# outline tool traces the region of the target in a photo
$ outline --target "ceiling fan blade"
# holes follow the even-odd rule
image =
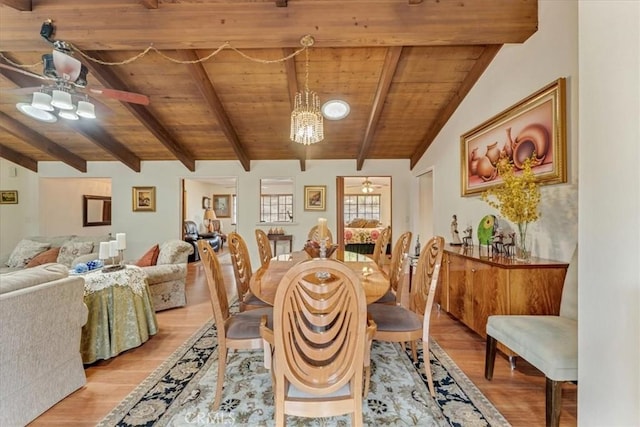
[[[53,50],[53,60],[56,71],[63,80],[71,82],[75,82],[78,78],[80,76],[82,65],[80,61],[64,53],[57,50]]]
[[[9,65],[2,63],[0,63],[0,68],[25,75],[34,78],[42,80],[51,80],[50,78],[37,74],[33,73],[29,71],[25,70]]]
[[[118,90],[103,88],[91,88],[87,87],[90,93],[100,95],[121,101],[138,104],[145,105],[149,105],[150,101],[148,97],[142,94]]]
[[[39,86],[35,86],[33,87],[14,88],[12,89],[0,89],[0,91],[4,94],[20,95],[31,94],[38,91],[43,87]]]

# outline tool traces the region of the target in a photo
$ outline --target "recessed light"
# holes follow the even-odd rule
[[[329,120],[340,120],[344,118],[348,115],[350,111],[350,107],[348,103],[344,101],[340,100],[328,100],[322,107],[322,112],[325,118]]]
[[[17,103],[16,107],[19,111],[28,116],[37,120],[49,123],[53,123],[57,122],[57,117],[47,111],[42,110],[34,107],[29,103]]]

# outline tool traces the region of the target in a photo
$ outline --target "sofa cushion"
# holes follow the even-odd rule
[[[183,263],[187,264],[187,259],[189,254],[193,253],[194,249],[192,245],[186,242],[179,240],[170,240],[163,243],[160,248],[160,252],[157,261],[157,265]]]
[[[157,244],[152,247],[137,261],[135,265],[142,267],[146,267],[156,265],[159,253],[159,245]]]
[[[12,252],[6,264],[9,267],[23,267],[33,258],[37,255],[47,250],[51,247],[50,243],[42,243],[26,239],[22,239],[16,246]]]
[[[58,257],[60,249],[59,247],[55,247],[40,253],[37,255],[28,262],[25,266],[25,268],[31,268],[39,265],[51,263],[55,263]]]
[[[62,245],[60,249],[57,260],[58,263],[66,265],[67,267],[71,267],[72,261],[81,255],[89,254],[93,251],[94,243],[91,241],[81,241],[69,240]]]
[[[62,264],[53,263],[49,264],[45,264],[32,268],[19,270],[5,274],[0,276],[0,294],[2,294],[13,291],[68,277],[68,268]]]

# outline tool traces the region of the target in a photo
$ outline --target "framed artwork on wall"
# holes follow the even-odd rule
[[[18,204],[18,191],[16,190],[6,190],[4,191],[0,191],[0,204]]]
[[[304,186],[304,211],[326,211],[326,186]]]
[[[502,181],[497,172],[497,163],[500,158],[506,158],[513,166],[517,174],[526,158],[532,158],[533,171],[541,185],[567,182],[566,135],[566,78],[560,78],[469,131],[461,136],[461,195],[466,196],[480,193],[491,187],[501,184]]]
[[[156,208],[156,187],[132,187],[132,197],[133,211],[136,212],[140,211],[143,212],[155,212]]]
[[[202,199],[202,209],[204,209],[206,210],[211,208],[211,198],[206,196],[203,196]]]
[[[213,208],[217,218],[231,218],[231,195],[227,194],[225,195],[213,195]]]

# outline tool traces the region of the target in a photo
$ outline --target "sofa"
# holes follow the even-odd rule
[[[80,352],[81,330],[87,319],[88,311],[83,299],[84,291],[84,278],[76,276],[69,276],[67,265],[52,263],[31,268],[19,270],[0,275],[0,425],[5,426],[25,425],[71,393],[87,383]]]
[[[197,248],[197,241],[203,239],[208,241],[214,251],[218,252],[223,242],[217,232],[209,233],[199,233],[197,224],[193,221],[188,220],[184,222],[184,240],[192,245],[194,252],[188,257],[188,262],[194,262],[200,260]]]
[[[186,305],[186,293],[185,289],[187,273],[187,266],[188,258],[193,252],[193,246],[189,243],[178,239],[166,241],[159,246],[159,254],[155,265],[142,267],[147,276],[148,285],[153,302],[155,311],[159,311],[177,307],[181,307]]]
[[[65,265],[69,269],[74,267],[77,263],[90,261],[98,258],[99,242],[110,240],[111,236],[107,234],[106,235],[86,236],[71,235],[51,236],[29,236],[20,241],[11,253],[0,258],[0,274],[23,269],[27,265],[17,265],[14,263],[10,265],[10,260],[15,261],[16,256],[11,259],[12,255],[16,255],[16,248],[29,246],[32,250],[26,251],[24,255],[17,257],[26,264],[34,258],[34,251],[39,251],[37,256],[47,256],[45,252],[55,249],[60,249],[57,253],[52,253],[53,258],[47,259],[47,262],[54,262]]]

